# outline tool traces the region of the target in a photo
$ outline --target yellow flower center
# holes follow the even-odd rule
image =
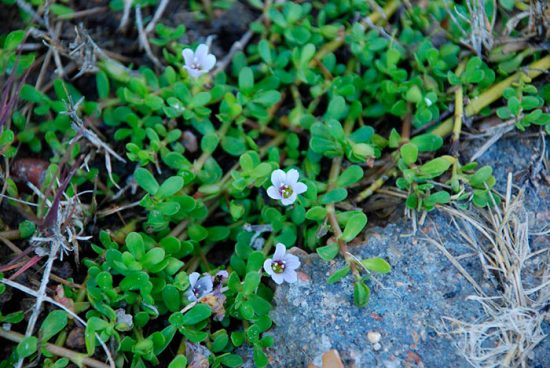
[[[272,266],[272,270],[276,273],[283,273],[286,267],[286,265],[284,261],[278,260],[277,261],[273,261]]]
[[[284,184],[280,186],[279,191],[280,192],[282,197],[286,199],[290,197],[293,193],[293,189],[289,186],[285,184]]]

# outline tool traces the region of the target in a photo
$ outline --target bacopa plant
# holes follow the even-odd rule
[[[474,136],[485,118],[499,133],[513,130],[550,134],[550,88],[539,77],[550,69],[550,56],[545,55],[543,27],[532,28],[541,17],[530,1],[471,2],[438,1],[418,2],[334,0],[311,2],[250,0],[237,6],[233,0],[191,1],[176,5],[164,0],[109,1],[109,8],[85,8],[77,2],[18,1],[0,0],[0,13],[12,14],[0,39],[0,167],[0,240],[8,246],[0,255],[0,338],[13,342],[0,362],[0,368],[30,364],[61,368],[71,364],[101,367],[239,367],[250,354],[256,367],[267,367],[276,338],[267,333],[273,325],[270,315],[275,288],[293,288],[303,280],[303,250],[335,266],[326,283],[353,283],[353,294],[341,302],[366,307],[376,295],[372,279],[391,272],[391,265],[381,257],[359,259],[352,245],[364,242],[374,193],[395,197],[415,221],[442,205],[462,209],[493,206],[501,202],[492,168],[468,161],[460,151],[464,129]],[[223,21],[254,18],[232,46],[226,42],[235,36]],[[22,295],[37,300],[29,314]]]

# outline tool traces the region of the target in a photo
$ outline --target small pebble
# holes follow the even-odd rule
[[[381,337],[381,334],[378,332],[374,331],[370,331],[367,336],[368,340],[371,344],[376,344],[380,341]]]
[[[376,351],[380,350],[382,346],[381,345],[380,343],[375,343],[373,346],[373,350]]]

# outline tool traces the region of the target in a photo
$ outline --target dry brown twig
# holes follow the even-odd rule
[[[144,28],[141,10],[141,6],[137,5],[135,9],[136,23],[139,35],[139,39],[140,45],[144,50],[149,59],[154,63],[157,68],[163,68],[162,64],[159,60],[153,53],[147,38],[147,34]]]

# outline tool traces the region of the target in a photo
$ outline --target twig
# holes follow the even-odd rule
[[[493,134],[474,154],[470,159],[470,161],[475,161],[480,157],[494,144],[505,134],[513,130],[515,125],[507,123],[503,123],[503,127]]]
[[[36,294],[36,300],[34,308],[29,320],[25,334],[25,337],[31,336],[33,334],[36,323],[40,314],[42,308],[42,304],[46,297],[46,289],[49,281],[53,263],[57,257],[59,251],[61,247],[60,240],[57,240],[51,243],[51,248],[47,262],[43,273],[42,278],[38,292]],[[16,368],[21,368],[23,364],[24,359],[22,358],[17,361]]]
[[[50,343],[46,343],[41,346],[54,355],[67,358],[79,366],[85,365],[92,368],[109,368],[110,366],[106,364],[89,357],[84,354],[73,351]],[[14,331],[7,331],[1,328],[0,329],[0,336],[6,339],[16,343],[20,343],[24,339],[24,335]]]
[[[96,7],[79,11],[73,12],[75,13],[64,14],[57,16],[58,19],[63,20],[71,20],[85,17],[102,13],[107,11],[110,9],[106,6],[99,6],[101,7]]]
[[[231,62],[234,56],[238,51],[242,51],[250,41],[253,35],[252,31],[248,30],[248,31],[244,33],[242,37],[232,45],[228,53],[218,64],[216,68],[211,74],[216,75],[225,70]],[[258,20],[262,20],[263,16],[258,19]]]
[[[161,17],[165,10],[170,0],[161,0],[161,1],[157,8],[151,21],[150,21],[145,29],[145,33],[147,34],[153,31],[154,28],[156,24]]]
[[[44,301],[56,306],[66,312],[74,318],[85,327],[88,324],[84,320],[71,310],[64,305],[60,303],[49,297],[45,296]],[[37,292],[23,285],[13,281],[5,279],[0,279],[0,283],[4,284],[19,290],[29,295],[36,297],[39,296]],[[112,356],[108,348],[105,343],[96,332],[95,335],[104,350],[108,360],[110,368],[115,368],[115,364]]]
[[[127,26],[129,20],[130,12],[133,2],[133,0],[124,0],[124,6],[123,13],[119,26],[119,30],[125,30]]]
[[[44,26],[45,24],[44,20],[36,13],[30,4],[23,0],[17,0],[16,2],[19,8],[29,14],[30,14],[34,21],[38,22],[40,25]]]
[[[143,27],[143,23],[141,11],[141,6],[137,5],[135,9],[136,19],[136,24],[138,29],[140,44],[145,51],[150,60],[159,68],[163,68],[162,64],[152,52],[147,37],[147,35]]]

